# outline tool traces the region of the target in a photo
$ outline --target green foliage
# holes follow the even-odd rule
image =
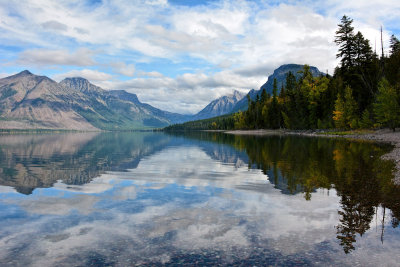
[[[359,124],[360,128],[367,129],[371,128],[373,127],[373,123],[371,119],[371,115],[367,108],[362,114],[362,116]]]
[[[346,128],[346,121],[344,113],[345,113],[345,103],[343,98],[341,94],[338,94],[337,100],[335,102],[335,109],[333,112],[333,119],[335,123],[336,128],[342,129]]]
[[[221,129],[276,129],[280,128],[295,129],[335,128],[344,129],[370,128],[376,126],[371,118],[376,118],[378,124],[392,128],[399,125],[398,119],[400,88],[400,41],[393,35],[391,39],[391,46],[392,52],[389,58],[379,58],[372,50],[369,42],[361,32],[354,33],[353,20],[346,16],[343,16],[335,37],[335,42],[339,47],[337,57],[341,59],[341,65],[336,68],[333,76],[325,75],[314,78],[308,64],[295,75],[289,71],[286,75],[285,87],[283,83],[279,96],[277,93],[278,85],[276,78],[273,82],[272,97],[263,89],[253,101],[248,94],[248,110],[233,115],[230,122],[218,122],[212,127],[203,120],[189,125],[194,129],[208,129],[212,128]],[[378,83],[384,75],[387,79],[386,84]]]
[[[235,118],[242,115],[230,114],[212,118],[201,120],[195,121],[191,121],[180,124],[175,124],[164,128],[164,131],[188,131],[211,130],[225,130],[234,129],[235,125]],[[241,123],[244,125],[243,120]]]
[[[390,44],[391,52],[392,55],[400,52],[400,42],[396,36],[392,35],[390,40]]]
[[[383,126],[387,126],[395,131],[395,127],[399,126],[400,122],[400,106],[398,100],[398,95],[396,91],[389,83],[386,79],[382,79],[378,87],[378,94],[376,98],[376,102],[374,105],[374,110],[377,122]]]
[[[234,114],[234,128],[237,129],[244,129],[246,126],[245,121],[245,117],[243,112],[238,112]]]
[[[356,120],[357,103],[355,101],[352,94],[352,90],[348,85],[345,90],[345,94],[344,98],[345,104],[345,119],[348,126],[350,126],[350,128],[357,128],[357,126],[355,122]]]
[[[355,54],[354,47],[354,34],[352,24],[353,20],[348,17],[344,15],[341,20],[341,24],[338,24],[339,28],[336,32],[335,41],[336,44],[339,45],[339,50],[336,58],[341,58],[341,63],[342,67],[347,68],[352,67],[354,59]]]
[[[333,119],[335,123],[336,128],[342,129],[346,129],[351,128],[353,129],[358,127],[358,122],[356,116],[355,117],[357,105],[353,97],[351,88],[348,86],[346,86],[344,98],[339,94],[337,99],[335,102],[335,109],[333,112]]]
[[[284,123],[284,125],[286,129],[290,129],[291,127],[290,119],[286,114],[286,113],[282,111],[282,115]]]

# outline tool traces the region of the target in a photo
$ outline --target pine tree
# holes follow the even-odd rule
[[[342,68],[349,68],[353,66],[354,58],[354,34],[352,24],[353,20],[348,17],[344,15],[341,20],[341,24],[338,24],[339,28],[336,32],[335,41],[336,44],[339,45],[339,52],[336,56],[337,58],[341,58],[341,62]]]
[[[296,86],[296,77],[290,70],[286,75],[286,92],[289,96],[293,94]]]
[[[365,39],[361,32],[358,32],[354,37],[354,42],[355,64],[358,66],[362,66],[369,62],[373,59],[373,54],[372,49],[369,43],[369,40]]]
[[[276,129],[280,127],[280,121],[281,115],[279,110],[279,106],[277,98],[277,81],[278,80],[274,79],[273,86],[273,94],[269,110],[268,111],[268,121],[271,127],[271,128]]]
[[[362,114],[362,116],[360,122],[360,127],[364,129],[368,129],[372,127],[373,125],[373,121],[372,123],[370,112],[366,108]]]
[[[390,39],[390,43],[391,53],[392,55],[400,52],[400,41],[392,34],[391,38]]]
[[[390,128],[395,132],[395,127],[400,126],[400,106],[398,100],[398,96],[396,91],[389,83],[384,77],[380,82],[378,86],[378,94],[376,98],[376,102],[374,105],[374,112],[377,120],[382,126],[386,126]]]
[[[261,98],[261,103],[264,104],[265,104],[268,98],[267,92],[266,92],[265,88],[262,89]]]

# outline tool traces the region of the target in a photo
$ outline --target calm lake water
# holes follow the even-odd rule
[[[175,134],[153,133],[64,133],[66,134],[0,135],[0,266],[118,266],[141,265],[223,265],[261,266],[270,265],[300,266],[304,265],[367,266],[394,266],[400,264],[400,188],[391,184],[393,163],[378,159],[391,147],[364,142],[351,142],[339,139],[271,136],[267,137],[245,137],[212,133]]]

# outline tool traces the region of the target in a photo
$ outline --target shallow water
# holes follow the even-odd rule
[[[398,227],[400,215],[400,188],[391,184],[393,164],[379,159],[391,147],[365,142],[351,142],[337,139],[271,136],[265,137],[238,136],[210,133],[175,134],[153,133],[64,133],[66,134],[0,135],[0,266],[114,266],[145,265],[231,265],[256,266],[275,265],[296,266],[307,265],[396,266],[400,261],[400,232]]]

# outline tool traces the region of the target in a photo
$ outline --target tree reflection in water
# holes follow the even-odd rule
[[[381,240],[384,241],[384,224],[390,220],[392,228],[398,227],[400,216],[400,187],[393,184],[392,170],[394,166],[392,162],[381,160],[380,156],[390,150],[389,146],[360,141],[352,142],[342,139],[301,137],[297,136],[239,136],[216,133],[197,132],[180,134],[145,133],[135,134],[129,133],[85,134],[6,136],[0,137],[0,184],[12,186],[22,193],[29,194],[37,187],[50,187],[59,180],[71,185],[88,183],[100,174],[112,170],[122,170],[136,168],[141,159],[164,149],[169,146],[180,146],[191,141],[212,157],[222,161],[239,160],[248,164],[249,168],[261,169],[273,185],[284,194],[303,194],[306,201],[312,201],[312,192],[319,188],[328,190],[335,189],[340,199],[339,221],[336,227],[337,238],[346,254],[355,249],[356,239],[368,231],[374,216],[378,215],[378,208],[383,211],[378,220],[381,224]],[[172,136],[177,134],[179,138]],[[390,218],[385,218],[389,214]]]
[[[306,200],[311,200],[311,193],[320,188],[329,189],[334,188],[341,199],[341,208],[338,212],[340,218],[337,227],[337,237],[346,254],[355,249],[354,245],[358,235],[362,236],[368,229],[379,207],[383,209],[383,216],[380,220],[381,224],[381,239],[384,240],[384,225],[386,209],[390,209],[392,226],[396,228],[399,224],[400,212],[400,187],[392,183],[394,162],[381,160],[381,156],[390,150],[390,146],[363,141],[349,141],[342,139],[301,137],[295,136],[270,136],[264,137],[224,135],[213,133],[192,133],[192,137],[212,140],[221,143],[229,143],[237,149],[247,153],[249,168],[257,168],[262,170],[273,184],[284,193],[289,194],[303,193]]]

